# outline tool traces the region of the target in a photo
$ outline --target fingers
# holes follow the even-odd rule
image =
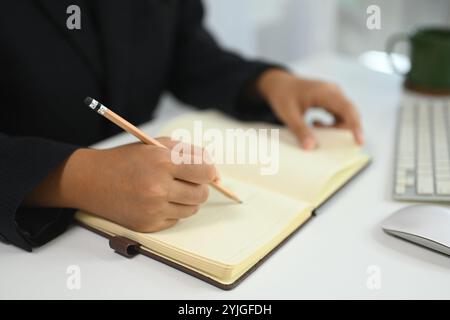
[[[364,140],[360,118],[355,106],[346,98],[342,92],[335,84],[323,83],[320,92],[316,97],[315,104],[322,107],[333,114],[336,119],[336,126],[334,127],[349,129],[352,133],[357,144],[363,144]]]
[[[284,122],[288,127],[294,134],[302,146],[306,150],[310,150],[316,148],[316,141],[313,134],[311,130],[306,123],[304,119],[303,115],[300,110],[299,106],[295,105],[285,109],[286,111]]]
[[[337,115],[342,118],[343,122],[343,127],[351,130],[355,141],[359,144],[364,144],[364,139],[362,131],[361,123],[359,114],[357,113],[356,108],[351,102],[342,95],[341,97],[342,101],[341,103],[342,107],[340,110],[343,110]]]
[[[162,228],[162,229],[166,229],[170,228],[175,225],[178,221],[178,219],[167,219],[164,224]]]
[[[200,159],[197,161],[194,159],[193,163],[185,164],[184,163],[175,165],[173,175],[175,178],[196,184],[207,184],[212,182],[218,179],[218,173],[214,165],[205,162]]]
[[[185,219],[190,217],[197,213],[199,209],[198,205],[191,206],[193,205],[185,205],[172,203],[168,203],[166,211],[166,216],[169,218],[166,220],[174,220]]]
[[[171,184],[168,196],[168,201],[172,203],[187,205],[199,205],[203,203],[208,199],[209,193],[209,187],[204,184],[195,184],[179,180],[173,180],[172,184]]]
[[[168,148],[172,150],[173,149],[180,153],[178,154],[182,157],[184,153],[187,153],[192,156],[196,156],[205,158],[206,161],[212,162],[207,152],[205,152],[204,148],[192,144],[184,143],[182,142],[177,140],[173,140],[169,137],[160,137],[156,139],[162,144]]]
[[[163,137],[159,137],[155,140],[157,140],[162,144],[168,148],[171,149],[180,142],[176,140],[172,140],[170,137],[164,136]]]
[[[325,128],[346,129],[346,130],[350,129],[352,132],[354,139],[357,144],[363,144],[364,142],[364,138],[361,129],[357,126],[356,125],[356,129],[352,129],[350,125],[341,119],[336,119],[336,122],[331,124],[327,124],[323,123],[320,121],[314,121],[313,123],[313,127],[322,129]]]
[[[174,180],[170,186],[169,192],[167,197],[167,201],[161,211],[159,222],[155,224],[151,230],[153,231],[157,231],[169,228],[176,224],[179,220],[188,218],[197,213],[202,203],[206,202],[209,194],[209,189],[207,185],[200,185],[178,180]]]
[[[312,132],[309,127],[306,123],[303,116],[299,116],[298,118],[293,120],[291,126],[290,124],[291,129],[301,142],[302,146],[305,150],[311,150],[316,148],[317,144],[317,143]]]
[[[165,219],[160,221],[152,226],[146,230],[144,231],[140,231],[143,232],[147,233],[150,232],[155,232],[170,228],[175,225],[178,221],[180,219],[175,219],[169,218],[171,219]]]
[[[175,169],[174,177],[178,179],[198,184],[200,184],[220,181],[220,174],[213,164],[213,160],[209,154],[204,148],[194,145],[185,143],[165,137],[161,137],[156,140],[158,140],[172,151],[171,158],[176,157],[177,160],[172,162],[176,164]],[[172,153],[176,151],[176,155]]]

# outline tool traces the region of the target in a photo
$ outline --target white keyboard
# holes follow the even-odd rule
[[[450,201],[450,163],[449,144],[450,122],[450,97],[439,98],[405,94],[402,100],[399,115],[399,121],[397,131],[397,141],[395,163],[394,190],[393,189],[394,198],[398,200],[431,201],[437,202]]]

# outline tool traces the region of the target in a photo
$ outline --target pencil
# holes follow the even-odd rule
[[[133,135],[145,144],[152,145],[167,149],[167,147],[159,142],[159,141],[151,137],[146,134],[141,130],[117,114],[106,107],[102,104],[91,97],[87,97],[84,101],[86,105],[118,126],[127,132]],[[222,186],[217,182],[211,182],[210,185],[223,194],[227,197],[233,200],[238,203],[243,203],[234,193]]]

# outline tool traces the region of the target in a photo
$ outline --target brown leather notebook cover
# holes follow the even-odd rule
[[[234,288],[238,285],[253,272],[291,238],[316,215],[314,211],[309,219],[295,230],[272,250],[267,254],[234,282],[230,284],[223,284],[193,270],[169,260],[156,254],[154,254],[142,248],[140,244],[127,238],[119,236],[111,236],[108,234],[77,221],[77,224],[106,238],[109,239],[109,246],[117,253],[127,258],[131,258],[139,254],[141,254],[170,266],[197,278],[223,290],[230,290]],[[324,202],[319,206],[316,210],[326,203],[345,186],[355,179],[370,164],[370,160],[360,171],[339,188]]]
[[[234,288],[238,285],[255,270],[279,248],[310,220],[309,218],[305,223],[298,228],[286,238],[276,247],[263,258],[254,265],[238,279],[231,284],[223,284],[208,277],[191,269],[187,268],[182,265],[173,262],[158,255],[152,253],[147,250],[142,249],[139,243],[124,237],[118,236],[111,237],[110,235],[79,222],[77,222],[79,225],[104,237],[109,239],[109,246],[117,253],[127,258],[131,258],[139,254],[141,254],[158,261],[197,278],[223,290],[230,290]]]

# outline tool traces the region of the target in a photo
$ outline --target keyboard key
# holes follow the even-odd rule
[[[436,177],[436,181],[450,181],[450,175],[448,174],[444,175],[438,175],[434,176]]]
[[[417,177],[418,181],[423,180],[423,181],[426,180],[433,180],[433,176],[432,173],[426,172],[425,173],[417,172]]]
[[[397,185],[404,185],[406,186],[407,179],[406,176],[402,176],[404,177],[397,177],[396,182]]]
[[[446,199],[450,200],[450,141],[449,137],[450,123],[450,99],[430,98],[418,95],[405,95],[401,102],[401,108],[397,137],[397,148],[396,153],[394,194],[398,195],[401,199],[418,200],[426,197],[432,200],[439,195],[439,200]],[[411,193],[409,189],[415,189],[415,193]]]
[[[430,195],[434,193],[434,189],[433,182],[432,180],[421,180],[423,181],[418,180],[417,191],[418,194],[421,195]]]
[[[406,189],[404,185],[396,185],[395,192],[396,194],[401,195],[405,194],[406,193]]]
[[[450,179],[449,181],[441,182],[438,181],[437,184],[437,194],[442,195],[450,195]]]
[[[407,169],[401,167],[397,167],[396,175],[399,176],[406,176],[407,170]]]
[[[441,175],[443,176],[450,175],[450,171],[449,167],[436,167],[435,170],[436,176]]]
[[[450,167],[450,160],[448,155],[436,155],[434,163],[436,164],[434,165],[441,166]]]
[[[430,166],[419,166],[417,170],[417,173],[420,175],[427,175],[431,176],[431,175],[433,172],[433,168]]]
[[[413,176],[408,176],[405,181],[405,185],[408,187],[413,187],[415,184],[415,177]]]
[[[415,162],[412,158],[412,160],[401,160],[397,163],[397,167],[403,169],[411,169],[411,170],[415,168]]]

